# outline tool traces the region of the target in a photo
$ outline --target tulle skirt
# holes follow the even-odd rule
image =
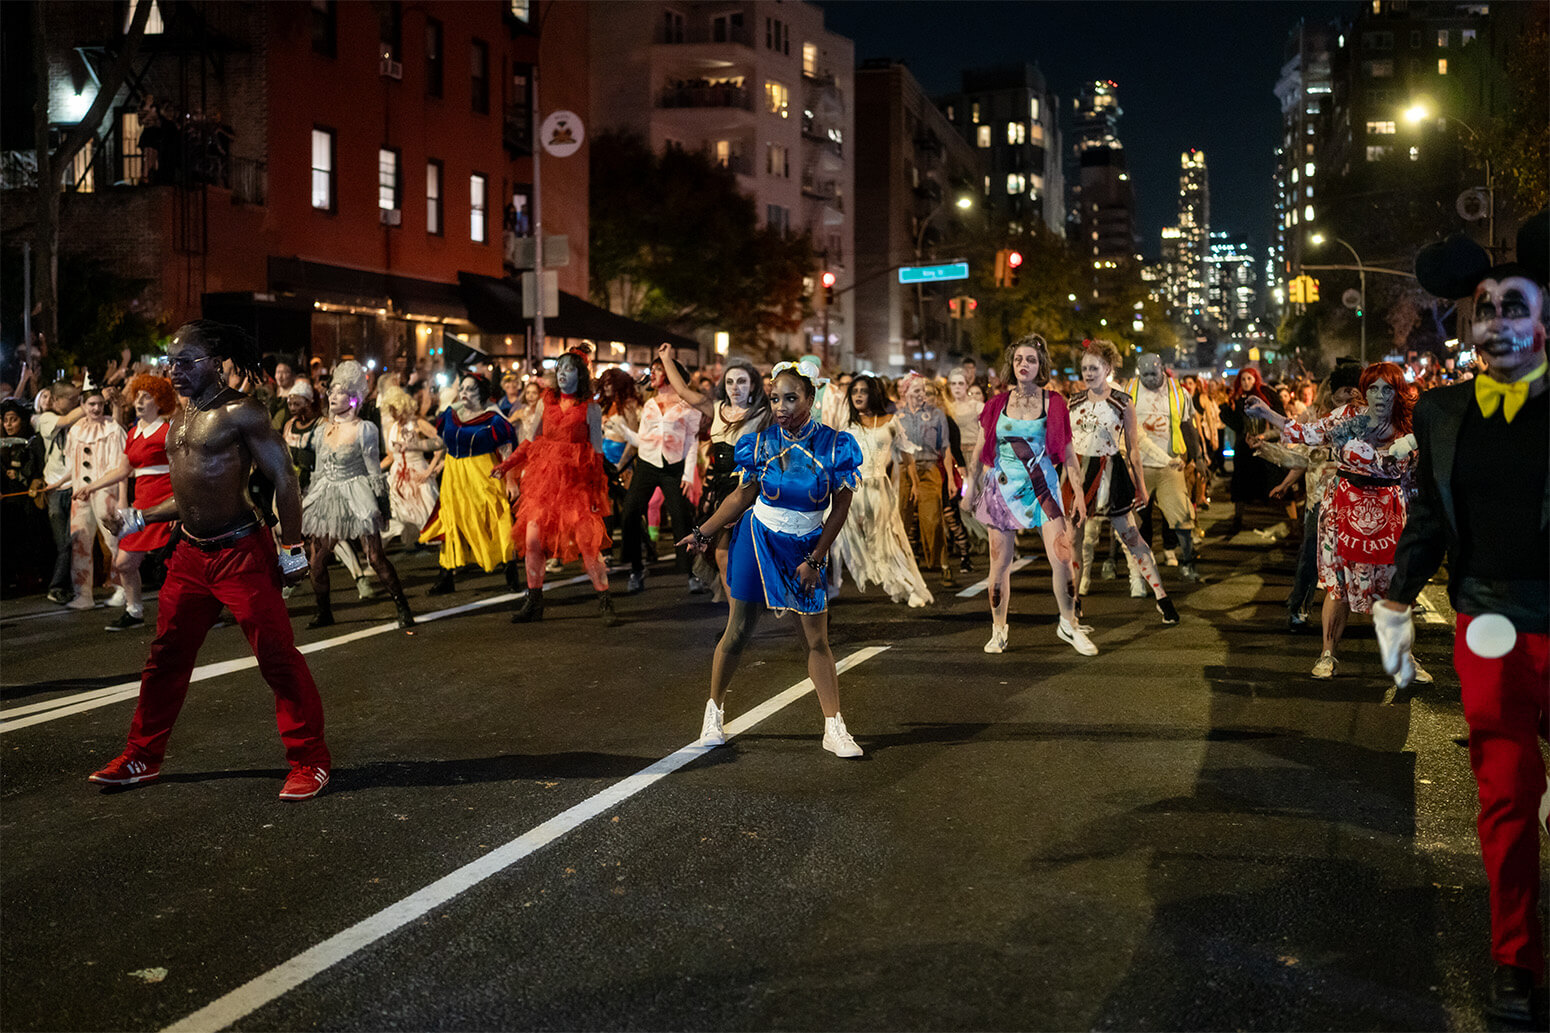
[[[536,525],[545,555],[567,563],[582,557],[594,557],[612,545],[604,522],[610,511],[607,476],[602,457],[587,443],[562,442],[541,436],[521,445],[508,467],[520,476],[520,497],[511,533],[516,554],[525,556],[530,525]]]
[[[444,467],[437,509],[423,528],[419,540],[423,543],[441,542],[440,567],[451,570],[474,563],[487,572],[493,571],[512,558],[513,553],[511,541],[512,515],[502,484],[490,475],[495,466],[495,455],[488,454],[463,458],[447,457]]]
[[[302,533],[308,537],[327,537],[339,540],[352,540],[380,532],[385,526],[371,477],[358,476],[337,480],[324,478],[315,473],[302,504]]]

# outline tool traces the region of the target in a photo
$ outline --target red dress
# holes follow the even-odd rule
[[[611,545],[603,519],[610,513],[607,476],[602,455],[592,447],[588,415],[590,403],[575,399],[568,405],[553,391],[545,397],[542,427],[539,436],[521,444],[511,457],[495,469],[519,488],[520,494],[511,534],[518,555],[525,555],[529,523],[537,524],[545,555],[568,563],[582,556],[596,556]]]
[[[143,511],[169,498],[173,495],[170,477],[166,441],[170,423],[163,418],[149,434],[142,434],[138,421],[131,429],[125,453],[134,477],[131,506]],[[130,552],[146,552],[161,549],[171,538],[172,522],[148,523],[143,530],[122,537],[118,544],[119,549]]]

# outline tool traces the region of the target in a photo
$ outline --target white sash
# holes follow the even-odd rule
[[[753,505],[753,515],[765,526],[777,532],[798,537],[805,536],[822,527],[823,511],[799,511],[776,507],[767,503],[761,497],[756,499]]]

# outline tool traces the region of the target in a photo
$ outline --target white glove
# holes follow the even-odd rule
[[[1407,606],[1398,612],[1380,601],[1373,606],[1372,615],[1381,658],[1384,669],[1393,679],[1396,687],[1402,689],[1408,686],[1415,677],[1415,666],[1411,652],[1414,641],[1414,628],[1411,608]]]
[[[1388,450],[1389,455],[1396,459],[1401,459],[1413,452],[1417,447],[1416,436],[1412,433],[1403,436],[1392,443]]]
[[[308,567],[309,562],[304,553],[299,550],[294,553],[289,552],[283,553],[278,557],[279,564],[282,575],[287,576],[304,569]]]
[[[138,508],[127,507],[119,511],[122,522],[120,537],[141,531],[146,527],[143,513]]]

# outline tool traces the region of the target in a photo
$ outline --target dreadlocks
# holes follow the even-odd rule
[[[240,328],[212,320],[200,319],[183,324],[174,335],[191,343],[197,343],[211,356],[231,361],[236,372],[257,384],[263,382],[262,356],[256,341]]]

